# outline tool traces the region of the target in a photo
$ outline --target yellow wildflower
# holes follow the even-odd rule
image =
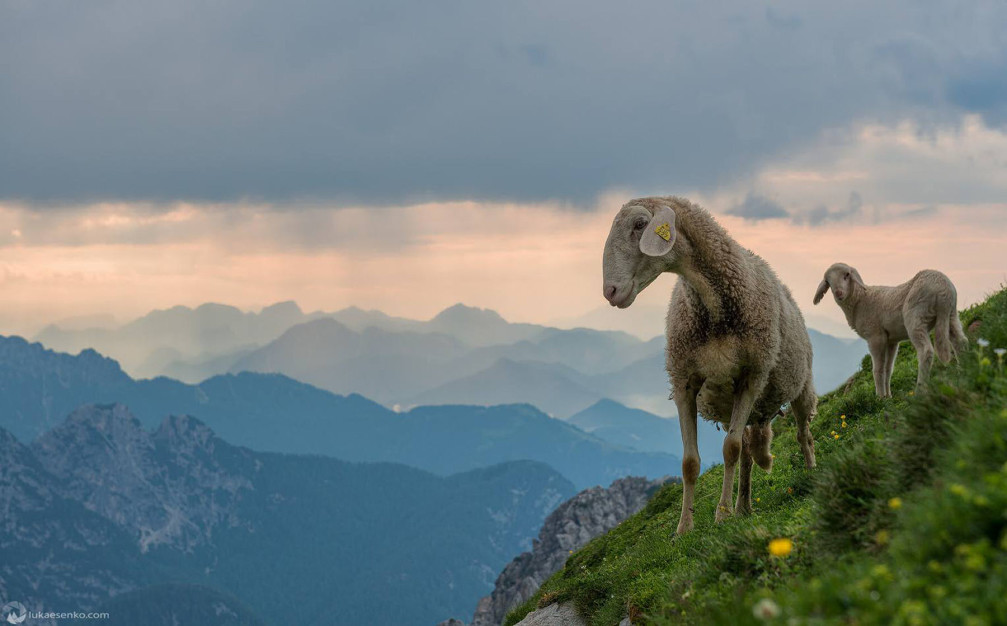
[[[837,440],[839,439],[839,435],[838,434],[834,434],[834,439]]]
[[[777,538],[769,542],[769,551],[771,555],[778,557],[786,557],[792,552],[793,546],[792,540],[788,538]]]
[[[894,510],[901,508],[902,504],[901,498],[897,497],[892,497],[888,502],[889,507]]]
[[[841,425],[842,428],[847,428],[847,424],[844,420]]]
[[[968,496],[968,489],[962,485],[956,483],[949,486],[949,491],[953,494],[962,497]]]

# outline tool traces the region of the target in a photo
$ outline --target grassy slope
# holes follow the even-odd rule
[[[783,417],[774,423],[776,463],[771,475],[753,468],[753,515],[715,525],[712,518],[722,482],[722,465],[710,469],[698,479],[694,532],[674,538],[681,502],[681,485],[667,486],[639,513],[570,557],[564,569],[545,582],[536,596],[509,615],[506,624],[514,624],[535,607],[570,600],[593,625],[615,625],[628,613],[639,623],[835,623],[1001,623],[1007,616],[1007,357],[1001,363],[993,349],[1007,346],[1007,289],[961,314],[966,327],[977,319],[982,324],[956,366],[935,365],[930,390],[915,396],[916,353],[904,342],[892,382],[894,399],[876,399],[868,357],[850,384],[822,397],[813,427],[819,467],[805,471],[792,420]],[[791,538],[794,550],[785,558],[768,554],[770,539]],[[766,617],[755,617],[755,606],[762,606]],[[976,342],[977,336],[991,343],[985,349]]]

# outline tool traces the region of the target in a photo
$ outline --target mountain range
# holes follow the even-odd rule
[[[339,394],[359,393],[390,408],[434,404],[483,404],[529,403],[554,416],[566,418],[605,397],[666,417],[675,415],[674,404],[668,401],[662,336],[644,340],[623,332],[582,328],[564,329],[508,322],[494,311],[456,305],[423,322],[350,307],[334,313],[305,313],[294,303],[285,301],[251,314],[226,305],[206,304],[194,309],[180,307],[154,312],[118,328],[76,329],[47,326],[35,339],[52,349],[73,353],[90,348],[121,361],[126,371],[137,377],[167,376],[195,384],[215,375],[248,371],[282,374]],[[815,352],[815,382],[821,392],[839,385],[867,352],[863,343],[808,330]]]
[[[509,462],[446,477],[397,464],[356,464],[325,457],[256,452],[226,443],[198,419],[171,415],[150,432],[122,405],[86,405],[27,446],[0,428],[0,545],[5,559],[0,568],[0,596],[20,601],[34,611],[117,609],[143,618],[165,616],[150,612],[183,597],[182,614],[220,610],[235,624],[249,611],[270,623],[325,624],[430,624],[446,614],[465,614],[474,610],[476,599],[492,590],[495,574],[517,553],[528,549],[545,516],[575,492],[574,486],[552,468],[532,461]],[[200,587],[179,590],[178,583]]]
[[[327,455],[348,461],[395,462],[446,475],[508,461],[533,460],[549,464],[580,488],[606,484],[625,475],[657,477],[678,472],[680,455],[627,448],[592,435],[569,423],[550,417],[531,405],[475,406],[422,406],[399,414],[358,394],[338,395],[278,374],[241,373],[213,377],[195,386],[163,377],[147,380],[133,380],[112,360],[88,349],[75,356],[52,351],[18,337],[0,338],[0,425],[27,442],[52,428],[79,405],[91,403],[126,403],[145,427],[154,429],[166,415],[190,415],[199,418],[226,441],[261,451]]]

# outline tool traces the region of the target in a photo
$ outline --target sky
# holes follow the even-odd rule
[[[496,309],[510,320],[619,327],[646,336],[659,333],[673,277],[658,280],[629,311],[607,310],[601,295],[601,252],[612,216],[628,198],[645,195],[682,195],[707,207],[740,242],[768,260],[791,288],[813,327],[848,334],[835,303],[809,304],[825,267],[838,260],[857,266],[868,284],[898,284],[927,266],[949,274],[966,306],[1007,281],[1007,40],[1007,6],[997,2],[852,2],[815,5],[798,2],[487,2],[375,0],[366,2],[137,2],[9,0],[0,4],[0,203],[0,332],[30,334],[52,321],[104,313],[124,322],[152,309],[214,301],[252,309],[291,298],[310,310],[358,306],[423,319],[456,302]]]

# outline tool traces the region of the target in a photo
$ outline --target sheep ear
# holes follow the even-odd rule
[[[673,210],[667,206],[660,206],[642,234],[639,245],[641,252],[649,256],[656,257],[664,256],[672,249],[676,236],[675,220],[676,216]]]
[[[829,288],[829,283],[823,279],[820,284],[815,294],[813,303],[816,305],[820,302]]]
[[[851,277],[852,277],[854,281],[862,287],[867,288],[859,273],[856,269],[850,268]]]

